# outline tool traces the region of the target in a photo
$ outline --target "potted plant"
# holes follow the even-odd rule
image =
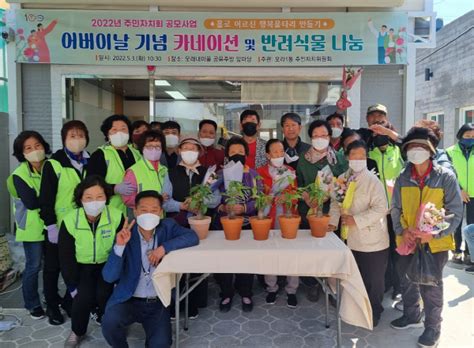
[[[243,220],[244,220],[242,216],[236,216],[235,212],[233,211],[232,207],[245,201],[245,189],[250,189],[239,181],[230,181],[227,189],[225,193],[224,192],[226,206],[230,208],[227,216],[223,216],[220,220],[222,224],[226,240],[236,240],[240,239],[241,229],[242,231]]]
[[[310,227],[312,236],[319,238],[325,237],[327,230],[329,222],[329,215],[323,215],[323,206],[325,202],[329,197],[329,192],[322,188],[318,180],[315,181],[315,182],[308,185],[304,189],[308,194],[310,201],[317,203],[317,209],[310,209],[309,213],[307,217]]]
[[[212,196],[212,191],[209,185],[203,184],[199,184],[194,186],[190,189],[189,206],[190,210],[195,212],[196,215],[188,218],[188,222],[190,226],[197,234],[201,240],[206,238],[208,234],[211,221],[211,217],[205,215],[208,208],[207,203]]]
[[[295,239],[298,231],[301,220],[301,216],[293,214],[292,211],[296,209],[298,204],[297,202],[301,199],[303,190],[299,188],[293,187],[289,187],[289,188],[280,192],[278,199],[278,203],[283,205],[285,209],[285,214],[278,216],[282,237],[288,239]],[[288,180],[292,180],[289,177]]]
[[[270,230],[272,225],[272,219],[265,215],[265,209],[271,204],[273,197],[270,195],[258,190],[257,186],[252,187],[252,198],[255,199],[255,205],[258,212],[257,216],[250,217],[250,222],[254,237],[255,240],[267,240],[269,235]],[[258,176],[257,179],[261,179]]]

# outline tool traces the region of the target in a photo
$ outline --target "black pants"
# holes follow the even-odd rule
[[[58,282],[60,274],[60,268],[58,250],[58,244],[53,244],[46,240],[44,244],[44,255],[43,278],[43,289],[46,301],[48,307],[56,307],[62,304],[69,307],[72,300],[67,289],[63,299],[58,293]]]
[[[189,302],[188,309],[190,316],[198,312],[198,308],[203,308],[207,307],[208,287],[208,280],[206,277],[189,295]],[[180,280],[180,287],[181,291],[185,291],[185,275],[183,275]],[[192,273],[194,274],[190,274],[190,287],[195,282],[191,281],[195,278],[199,278],[203,274],[196,274]],[[174,316],[175,306],[175,302],[173,299],[170,306],[170,313]],[[180,310],[184,309],[185,298],[180,303]]]
[[[466,218],[466,223],[467,225],[472,224],[474,224],[474,197],[470,197],[471,199],[469,202],[464,204],[465,208]],[[462,225],[463,221],[461,221],[458,227],[455,232],[454,236],[455,242],[455,252],[460,254],[461,250],[462,238]],[[466,254],[470,254],[467,244],[465,244],[465,252]]]
[[[254,275],[252,274],[214,274],[215,278],[219,285],[221,289],[221,293],[220,295],[222,299],[228,298],[232,298],[235,292],[234,289],[238,292],[241,297],[252,297],[252,290]],[[233,285],[234,276],[236,278]]]
[[[97,305],[99,309],[99,317],[105,312],[105,306],[113,290],[113,284],[108,283],[103,280],[102,273],[103,264],[82,264],[80,267],[80,273],[79,284],[77,290],[77,295],[73,298],[71,325],[73,332],[79,336],[86,334],[91,310]]]
[[[384,285],[384,276],[387,264],[389,252],[389,248],[384,250],[373,252],[366,252],[352,251],[360,272],[371,304],[374,320],[379,320],[383,309],[382,303],[383,299],[385,286]]]
[[[397,263],[399,254],[396,251],[396,240],[392,220],[390,215],[387,215],[387,224],[390,242],[388,259],[386,272],[385,273],[385,291],[393,287],[393,293],[400,293],[400,278],[398,274],[397,267]]]
[[[441,314],[443,306],[443,284],[442,279],[439,286],[433,286],[419,285],[412,282],[405,276],[402,280],[402,296],[404,308],[404,315],[410,320],[417,320],[421,317],[420,300],[420,296],[423,301],[425,316],[425,328],[431,328],[440,333],[442,319]],[[448,258],[448,251],[444,251],[433,254],[435,262],[437,262],[439,268],[443,269],[447,262]],[[400,274],[405,274],[413,255],[409,255],[405,256],[400,256],[398,263]]]

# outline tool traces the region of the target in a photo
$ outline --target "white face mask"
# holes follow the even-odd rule
[[[271,163],[274,167],[278,168],[282,167],[284,163],[285,157],[279,157],[277,158],[272,158],[270,159]]]
[[[177,146],[179,142],[179,137],[173,134],[169,134],[165,136],[166,142],[166,146],[169,148],[173,148]]]
[[[182,151],[180,154],[183,161],[185,163],[189,165],[190,165],[194,164],[197,160],[199,156],[199,152],[193,151]]]
[[[122,147],[128,144],[129,138],[130,137],[128,133],[121,132],[117,132],[117,133],[110,135],[109,136],[110,143],[115,147]]]
[[[421,147],[416,147],[407,151],[407,157],[408,161],[414,164],[418,165],[423,163],[430,158],[430,152],[427,150]]]
[[[353,171],[357,173],[362,171],[366,169],[367,167],[367,161],[365,160],[349,160],[349,166]]]
[[[203,146],[208,147],[213,145],[215,141],[215,139],[209,138],[199,138],[199,139]]]
[[[142,214],[137,217],[137,224],[142,228],[147,231],[149,231],[155,229],[158,225],[160,221],[160,216],[150,213],[144,213],[146,214]]]
[[[29,162],[31,163],[40,162],[44,160],[45,158],[45,150],[35,150],[27,154],[24,154],[25,159]]]
[[[320,151],[326,149],[329,145],[329,140],[324,138],[314,138],[316,139],[312,139],[312,145],[315,149]]]
[[[102,212],[105,207],[106,203],[106,201],[92,201],[90,202],[82,202],[86,215],[94,217],[97,217]]]
[[[78,138],[80,139],[68,139],[65,144],[66,148],[70,151],[77,154],[82,152],[85,149],[86,145],[86,139],[82,138]]]
[[[343,131],[343,129],[334,127],[332,127],[332,136],[330,137],[335,138],[336,138],[340,137]]]

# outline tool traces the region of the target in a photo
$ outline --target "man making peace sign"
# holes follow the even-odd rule
[[[145,329],[147,347],[168,347],[172,345],[170,317],[169,309],[163,306],[153,286],[151,277],[157,265],[166,254],[174,250],[190,247],[198,244],[199,240],[194,231],[180,226],[172,219],[165,219],[161,221],[163,197],[155,191],[143,191],[136,196],[134,214],[137,219],[131,222],[125,221],[122,230],[117,234],[115,245],[103,270],[103,278],[110,283],[117,283],[112,295],[108,301],[102,323],[103,334],[108,343],[115,348],[128,347],[126,336],[128,326],[135,322],[140,322]]]

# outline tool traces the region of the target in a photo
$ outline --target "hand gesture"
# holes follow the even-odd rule
[[[128,221],[128,217],[127,219],[126,217],[121,231],[117,234],[116,239],[116,244],[120,246],[123,246],[127,244],[131,237],[131,229],[135,223],[134,219],[129,225]]]
[[[148,259],[151,265],[155,267],[156,267],[164,256],[165,254],[165,250],[163,246],[161,246],[151,251],[148,255]]]
[[[412,228],[408,228],[404,230],[402,234],[403,240],[408,244],[414,244],[416,239],[416,237]]]
[[[342,224],[346,226],[351,226],[356,225],[356,223],[354,217],[351,215],[342,215],[341,218]]]

